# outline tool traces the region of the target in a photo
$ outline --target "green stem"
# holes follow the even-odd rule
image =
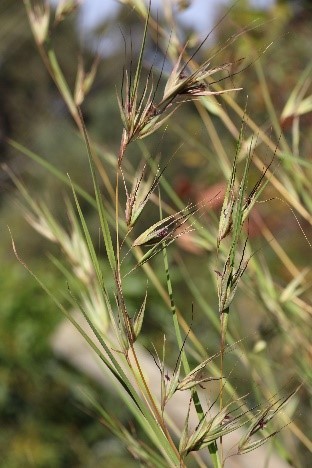
[[[190,367],[187,358],[186,354],[183,348],[183,341],[182,337],[175,304],[173,296],[173,290],[169,271],[169,267],[167,251],[165,244],[163,250],[164,260],[164,264],[166,273],[168,294],[170,299],[170,308],[172,313],[172,317],[177,341],[179,349],[181,353],[181,357],[183,365],[184,371],[186,375],[190,373]],[[221,468],[220,460],[218,454],[217,442],[213,442],[207,446],[213,463],[214,468]],[[204,412],[202,408],[198,394],[196,390],[192,390],[192,396],[193,402],[198,416],[200,421],[204,416]],[[159,204],[160,208],[161,213],[161,204]]]
[[[221,316],[221,337],[220,352],[221,350],[220,359],[220,372],[221,376],[220,381],[220,412],[222,411],[223,407],[223,393],[224,381],[223,377],[224,363],[224,356],[226,340],[226,336],[228,324],[229,308],[227,308],[222,311]],[[220,437],[220,446],[221,464],[223,467],[223,450],[222,437]]]

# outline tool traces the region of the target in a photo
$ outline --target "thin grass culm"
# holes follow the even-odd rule
[[[232,35],[220,46],[207,45],[209,34],[195,45],[180,42],[173,7],[166,6],[162,20],[153,18],[151,2],[129,0],[121,2],[127,15],[134,15],[143,30],[138,50],[123,31],[126,53],[124,68],[119,73],[115,106],[119,111],[122,128],[112,150],[106,151],[89,128],[84,106],[101,62],[97,56],[87,74],[79,58],[76,83],[73,90],[62,70],[54,44],[59,28],[78,7],[78,1],[59,2],[56,11],[46,3],[23,0],[31,29],[41,57],[77,129],[89,166],[89,189],[77,183],[71,173],[65,174],[18,142],[9,140],[11,147],[40,164],[67,191],[63,210],[69,222],[67,226],[55,216],[47,203],[36,199],[10,168],[6,170],[21,195],[23,212],[28,223],[61,253],[47,259],[64,279],[64,303],[25,262],[10,230],[15,256],[46,292],[55,305],[78,330],[110,375],[115,395],[131,423],[126,423],[90,391],[82,400],[142,467],[204,467],[259,466],[286,467],[288,462],[298,467],[286,442],[290,437],[295,448],[300,444],[308,451],[312,445],[295,416],[308,387],[309,340],[305,328],[312,313],[308,298],[310,276],[307,267],[296,267],[265,222],[260,207],[276,209],[278,201],[283,200],[285,187],[289,188],[285,204],[301,226],[298,234],[309,239],[311,198],[307,182],[311,164],[298,162],[300,143],[297,125],[291,151],[281,125],[276,127],[276,137],[270,134],[267,124],[257,125],[249,114],[249,90],[245,89],[244,74],[262,59],[256,50],[256,60],[247,57],[248,66],[241,65],[243,57],[227,59],[237,41],[249,40],[250,26]],[[191,154],[202,158],[198,165],[203,175],[218,173],[218,191],[196,198],[194,190],[176,190],[175,172],[179,170],[179,151],[173,156],[166,154],[155,154],[155,142],[165,139],[172,128],[171,141],[178,136]],[[269,337],[263,331],[268,321],[279,341],[292,353],[299,338],[302,349],[302,361],[294,354],[295,372],[287,382],[278,377],[278,364],[270,362]],[[271,248],[286,272],[282,281],[272,277],[266,259]],[[155,373],[152,379],[142,358],[146,347]],[[196,116],[197,127],[187,125],[184,114]],[[293,184],[291,167],[296,164],[301,168]],[[305,74],[297,94],[309,89]],[[192,172],[196,165],[185,155]],[[281,118],[291,112],[289,103]],[[201,144],[198,134],[207,132]],[[157,44],[151,54],[152,38]],[[254,242],[254,231],[261,232]],[[149,328],[158,328],[154,335]]]

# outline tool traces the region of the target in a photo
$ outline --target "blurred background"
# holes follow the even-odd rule
[[[114,399],[110,394],[103,396],[103,389],[53,354],[50,343],[54,331],[63,318],[33,279],[14,257],[7,225],[9,226],[21,256],[38,275],[44,275],[45,282],[63,298],[64,280],[52,266],[48,268],[47,251],[53,252],[53,246],[33,231],[24,219],[19,197],[5,169],[6,164],[22,179],[33,195],[43,197],[59,220],[67,222],[63,201],[66,196],[64,187],[43,168],[8,144],[8,138],[17,141],[55,166],[90,192],[92,188],[86,154],[70,116],[43,64],[36,48],[22,3],[18,0],[0,0],[0,155],[2,167],[0,174],[1,209],[0,282],[1,298],[0,323],[0,465],[9,468],[33,466],[37,467],[138,466],[98,420],[84,409],[77,394],[77,386],[91,388],[114,406]],[[108,153],[117,154],[121,127],[115,91],[120,89],[122,68],[125,60],[123,36],[129,38],[130,30],[135,50],[142,33],[142,19],[124,2],[86,0],[73,14],[60,24],[54,37],[55,46],[62,68],[70,86],[74,88],[78,57],[83,55],[85,63],[90,65],[97,54],[101,57],[94,85],[82,107],[90,134]],[[249,39],[240,41],[220,54],[220,64],[250,54],[249,48],[262,50],[273,41],[273,45],[260,59],[275,110],[280,113],[307,64],[311,61],[312,25],[311,1],[256,1],[240,0],[216,28],[199,53],[203,58],[209,55],[209,48],[226,40],[232,33],[260,19],[261,27],[247,34]],[[175,123],[167,131],[160,148],[152,137],[150,147],[163,154],[171,155],[179,145],[181,127],[190,141],[179,150],[174,167],[168,167],[168,176],[179,196],[186,201],[217,193],[223,179],[217,163],[212,157],[208,167],[201,152],[213,153],[209,140],[194,108],[189,103],[183,112],[176,112]],[[195,47],[230,6],[231,1],[176,1],[176,18],[182,38],[187,38]],[[264,208],[268,224],[299,268],[307,263],[307,246],[290,211],[284,206],[276,208],[269,205]],[[252,65],[234,79],[234,86],[243,86],[249,96],[248,109],[255,122],[267,122],[267,108],[257,73]],[[304,134],[300,151],[312,159],[312,113],[307,113],[301,120],[301,129]],[[266,258],[273,274],[287,281],[287,273],[268,248],[264,247]],[[197,284],[201,285],[202,278],[196,278],[196,254],[185,241],[179,248],[184,251]],[[156,342],[162,335],[162,325],[151,316],[148,325],[148,338]],[[161,23],[161,0],[152,2],[152,13]],[[220,125],[220,133],[225,144],[228,138],[229,155],[233,153],[233,141]],[[129,284],[129,296],[135,287],[139,295],[144,294],[145,283]],[[191,294],[184,290],[179,301],[191,305]],[[127,421],[128,416],[119,405],[117,411],[121,420]],[[255,224],[250,230],[256,244],[259,233]],[[94,223],[92,210],[85,206],[90,222]],[[201,142],[201,149],[192,144],[192,137]],[[286,134],[291,121],[282,123]],[[164,305],[155,297],[160,312]],[[212,290],[210,302],[215,303],[216,297]],[[280,381],[288,379],[288,368]],[[211,341],[211,347],[218,339],[216,334]],[[302,461],[307,456],[302,448]],[[303,428],[308,423],[303,417]],[[152,40],[148,45],[153,50]]]

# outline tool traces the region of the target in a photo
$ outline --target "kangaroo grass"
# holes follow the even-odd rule
[[[226,376],[225,359],[234,346],[242,350],[241,340],[235,340],[230,325],[238,289],[258,280],[254,292],[286,335],[292,347],[299,341],[306,354],[309,345],[304,334],[300,342],[300,328],[306,326],[310,312],[307,300],[302,298],[307,290],[307,272],[296,269],[276,240],[276,248],[294,278],[282,289],[275,286],[257,258],[257,252],[250,244],[248,224],[252,211],[268,188],[273,185],[291,208],[310,247],[310,242],[298,218],[311,222],[306,171],[309,165],[299,161],[299,127],[294,124],[292,148],[288,145],[269,97],[262,69],[258,66],[258,74],[271,119],[279,139],[277,145],[235,100],[235,93],[243,88],[233,86],[222,88],[224,81],[244,72],[256,62],[267,47],[237,72],[231,72],[243,59],[214,63],[241,36],[247,35],[255,26],[248,27],[230,37],[199,64],[194,61],[212,32],[189,55],[186,44],[179,44],[175,31],[170,35],[152,19],[151,6],[137,0],[122,2],[133,6],[145,20],[140,50],[135,65],[131,50],[130,67],[124,67],[117,101],[123,126],[117,156],[106,155],[89,135],[80,106],[86,98],[96,74],[99,58],[87,73],[79,62],[75,90],[68,86],[53,47],[53,38],[57,27],[77,5],[72,1],[67,9],[61,1],[55,12],[45,3],[34,4],[24,0],[31,28],[42,59],[70,112],[85,145],[93,188],[92,196],[70,178],[17,142],[10,140],[10,145],[43,166],[71,190],[74,206],[66,202],[70,226],[69,232],[60,225],[43,202],[36,202],[22,183],[12,173],[11,176],[26,202],[25,215],[29,223],[44,236],[60,246],[67,263],[51,258],[68,283],[67,294],[69,303],[79,310],[90,330],[89,334],[21,258],[17,251],[12,235],[12,246],[17,259],[43,288],[59,310],[71,321],[111,374],[124,401],[146,436],[146,441],[139,441],[128,429],[93,398],[88,398],[102,421],[126,446],[135,459],[148,466],[187,467],[190,455],[198,466],[207,466],[202,455],[204,448],[214,468],[222,468],[233,454],[242,455],[260,447],[272,439],[287,425],[308,448],[309,444],[299,426],[286,420],[283,411],[290,400],[298,398],[301,386],[283,396],[276,394],[277,382],[272,375],[273,392],[265,386],[256,391],[259,403],[251,405],[247,395],[241,398],[231,380],[234,369]],[[178,109],[182,111],[185,101],[193,101],[206,128],[217,156],[217,164],[228,181],[218,222],[207,226],[200,215],[210,202],[183,204],[165,175],[168,164],[174,164],[172,157],[163,164],[147,150],[144,140],[169,123]],[[191,326],[179,308],[171,266],[171,252],[180,237],[191,232],[199,237],[204,253],[213,252],[218,267],[208,266],[214,272],[218,302],[210,307],[184,263],[180,262],[181,273],[204,312],[205,329],[212,325],[220,334],[220,347],[211,357],[192,329],[192,322],[196,306],[192,306]],[[166,373],[167,345],[165,330],[162,352],[150,351],[160,374],[160,400],[156,396],[155,388],[148,380],[138,351],[147,315],[152,312],[150,294],[147,289],[134,313],[125,289],[126,276],[135,274],[147,276],[167,305],[172,317],[172,327],[175,337],[176,364],[172,374]],[[167,39],[160,72],[155,80],[154,64],[144,73],[144,56],[150,27]],[[287,102],[282,117],[286,118],[295,113],[295,102],[300,106],[296,118],[310,111],[310,97],[305,97],[309,84],[308,71],[305,71]],[[189,406],[184,409],[184,425],[175,431],[167,415],[167,405],[177,392],[188,392]],[[80,200],[86,199],[97,213],[100,232],[106,252],[100,256]],[[236,150],[232,159],[209,114],[213,114],[236,141]],[[271,161],[264,165],[259,155],[260,141],[274,153]],[[229,454],[225,452],[225,438],[234,431],[239,439]],[[251,190],[247,187],[253,163],[262,173]],[[142,157],[138,167],[130,160],[130,145],[136,145]],[[148,213],[150,202],[159,206],[159,219],[151,223]],[[217,97],[239,116],[241,123],[239,129],[225,106],[220,105]],[[154,258],[163,253],[163,266],[160,273],[154,269]],[[292,163],[301,169],[290,191]],[[166,76],[163,66],[170,56],[173,61],[171,72]],[[197,424],[192,426],[190,412],[193,405],[197,414]],[[262,361],[262,369],[252,371],[261,381],[261,371],[269,363]],[[275,158],[281,160],[278,171],[271,170]],[[250,370],[252,358],[247,355],[242,360]],[[217,395],[210,386],[213,381],[219,381]],[[157,189],[168,196],[168,201],[156,196]],[[114,332],[116,345],[108,337],[109,327]],[[303,379],[307,370],[303,364],[298,373]],[[304,202],[296,195],[299,189],[304,191]],[[114,170],[115,181],[110,180],[108,168]],[[293,311],[294,326],[285,311]],[[175,123],[178,134],[183,136],[183,130]],[[203,260],[212,263],[211,258],[203,254]],[[205,148],[201,145],[200,152],[205,155]],[[245,138],[245,129],[252,133]],[[219,366],[212,361],[220,358]],[[105,262],[109,273],[102,267]],[[104,196],[103,183],[107,190]]]

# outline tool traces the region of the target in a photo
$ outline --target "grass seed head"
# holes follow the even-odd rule
[[[89,72],[85,71],[83,63],[81,59],[79,60],[78,65],[76,80],[74,96],[75,105],[79,106],[82,104],[86,96],[89,92],[93,84],[96,74],[99,62],[99,56],[94,61]]]
[[[82,0],[59,0],[59,2],[56,9],[55,16],[55,24],[59,24],[61,22],[69,15],[75,10],[77,9],[80,4],[81,4]]]
[[[209,418],[205,414],[197,427],[188,439],[188,441],[184,440],[184,445],[183,456],[184,456],[193,451],[201,450],[220,438],[236,430],[245,424],[245,420],[241,414],[235,418],[228,417],[230,404],[227,405],[215,415]]]
[[[146,19],[145,28],[142,40],[141,49],[134,77],[125,69],[123,76],[120,96],[117,96],[118,103],[122,121],[124,126],[124,131],[119,158],[120,164],[126,148],[129,143],[137,139],[141,139],[155,132],[159,127],[163,125],[183,101],[205,96],[217,95],[238,90],[242,88],[235,88],[217,91],[213,91],[207,81],[208,78],[217,73],[229,69],[233,64],[227,63],[215,68],[210,67],[210,62],[206,61],[193,72],[187,73],[186,69],[188,64],[182,64],[182,60],[187,44],[184,47],[179,56],[165,85],[162,99],[156,103],[156,94],[162,74],[162,71],[155,87],[153,80],[153,65],[149,71],[145,83],[142,83],[142,62],[146,39],[146,33],[150,15],[150,4]],[[138,88],[142,88],[141,93]]]
[[[146,306],[147,296],[147,291],[146,293],[143,302],[136,316],[133,321],[133,328],[134,336],[134,340],[136,340],[139,335],[140,334],[144,318],[144,315]]]
[[[228,309],[230,305],[234,298],[239,282],[245,271],[248,265],[249,261],[251,257],[244,261],[244,253],[243,251],[239,265],[235,272],[234,264],[231,260],[231,252],[230,252],[224,265],[222,273],[217,272],[217,286],[219,305],[219,313],[221,314]]]
[[[279,414],[289,401],[297,392],[300,389],[301,385],[289,394],[289,395],[272,400],[255,416],[249,426],[248,430],[241,438],[238,445],[238,454],[242,454],[247,453],[259,447],[268,441],[272,437],[276,435],[280,430],[274,431],[268,435],[262,438],[256,440],[252,440],[252,437],[259,432],[263,430],[274,417]]]
[[[165,168],[161,170],[159,167],[154,177],[151,175],[145,181],[144,179],[146,164],[144,164],[143,168],[135,180],[130,194],[127,190],[126,191],[127,198],[125,211],[126,223],[129,229],[130,228],[134,227],[151,195],[159,183],[160,178],[164,172]]]
[[[50,6],[48,2],[42,2],[44,3],[34,4],[29,12],[29,19],[33,33],[37,43],[41,45],[45,42],[47,38],[49,33],[50,15]]]

